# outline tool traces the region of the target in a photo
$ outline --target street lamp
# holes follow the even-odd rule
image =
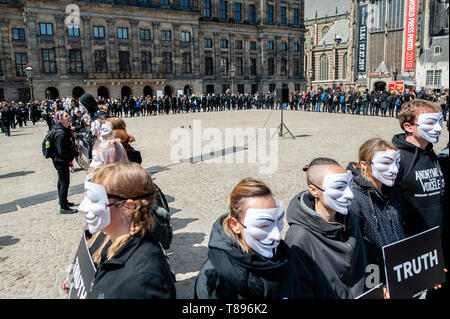
[[[33,70],[31,66],[29,66],[25,69],[27,77],[27,78],[29,82],[30,88],[31,98],[31,102],[35,101],[34,100],[34,94],[32,80],[32,72]]]
[[[236,72],[236,70],[234,66],[232,66],[230,70],[230,74],[232,79],[232,89],[231,91],[233,95],[234,93],[234,80]]]

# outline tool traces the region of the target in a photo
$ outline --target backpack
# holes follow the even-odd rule
[[[57,150],[55,144],[54,138],[56,131],[57,130],[53,129],[49,131],[48,131],[44,138],[42,142],[42,153],[45,158],[55,158],[57,154]]]
[[[156,222],[153,232],[156,238],[161,244],[164,249],[169,249],[173,238],[173,230],[170,224],[170,210],[165,196],[162,192],[159,187],[155,183],[156,191],[156,205],[152,211],[152,216],[155,218]]]
[[[321,97],[321,101],[324,102],[326,94],[327,93],[323,93]]]
[[[333,98],[333,103],[335,103],[339,100],[338,99],[337,95],[334,95]]]
[[[345,100],[345,96],[343,94],[340,98],[340,102],[341,104],[344,103]]]

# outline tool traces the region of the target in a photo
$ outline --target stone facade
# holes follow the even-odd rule
[[[331,2],[324,0],[306,0],[305,27],[308,30],[305,35],[305,77],[307,78],[309,87],[313,89],[324,88],[340,88],[346,90],[352,87],[355,81],[354,74],[354,55],[352,22],[354,18],[351,8],[351,4],[349,0],[340,0]],[[325,60],[329,63],[320,65],[321,58]]]
[[[305,53],[305,76],[308,77],[308,71],[311,70],[312,77],[309,82],[311,89],[326,88],[338,88],[345,89],[351,87],[352,80],[351,73],[348,69],[353,59],[353,54],[348,36],[349,30],[350,13],[338,14],[333,16],[317,17],[313,19],[305,21],[305,25],[308,30],[308,34],[305,38],[310,42]],[[319,62],[325,57],[328,62],[326,70],[322,69],[325,67]],[[338,41],[324,41],[330,38],[334,38],[338,36]],[[344,34],[344,38],[342,40],[342,34]],[[343,24],[344,29],[340,28]]]
[[[228,88],[236,92],[250,93],[259,90],[265,91],[287,87],[291,90],[305,88],[303,48],[304,36],[304,0],[260,0],[238,1],[198,0],[178,1],[143,0],[127,1],[118,0],[78,1],[24,1],[0,0],[1,15],[0,20],[0,97],[7,100],[28,99],[30,85],[24,70],[27,65],[33,68],[32,82],[35,99],[75,96],[85,93],[118,97],[131,94],[137,96],[148,94],[157,95],[158,91],[175,94],[180,90],[197,94],[205,92],[220,93]],[[80,19],[74,20],[79,30],[69,30],[72,3],[79,7]],[[235,78],[231,78],[233,66],[236,70]],[[271,58],[274,64],[267,65]],[[48,36],[46,28],[51,28]]]

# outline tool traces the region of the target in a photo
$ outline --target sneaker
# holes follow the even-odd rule
[[[60,214],[73,214],[78,212],[78,210],[67,208],[61,208],[60,210]]]

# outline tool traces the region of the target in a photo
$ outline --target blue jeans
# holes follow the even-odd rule
[[[316,112],[321,112],[321,106],[322,102],[320,100],[318,103],[317,101],[316,108]]]

